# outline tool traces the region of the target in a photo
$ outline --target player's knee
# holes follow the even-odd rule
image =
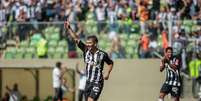
[[[93,98],[89,97],[88,96],[88,101],[94,101]]]
[[[174,101],[180,101],[179,98],[180,97],[176,97]]]
[[[158,101],[165,101],[163,99],[159,98]]]
[[[159,98],[162,99],[164,99],[165,95],[164,93],[160,93]],[[162,100],[162,101],[163,101],[164,100]]]

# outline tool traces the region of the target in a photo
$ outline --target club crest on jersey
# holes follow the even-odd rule
[[[99,90],[99,87],[93,87],[93,91],[95,92],[99,92],[100,88]]]
[[[173,92],[177,94],[178,92],[178,88],[177,87],[173,87],[172,90]]]

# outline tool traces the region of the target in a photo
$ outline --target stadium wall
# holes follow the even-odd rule
[[[158,96],[161,85],[163,83],[164,79],[164,73],[160,73],[159,70],[159,60],[155,59],[149,59],[145,60],[137,59],[135,60],[115,60],[114,64],[114,68],[108,81],[105,81],[105,86],[102,94],[99,101],[156,101]],[[35,89],[34,91],[35,84],[34,79],[30,72],[29,72],[25,69],[21,69],[24,68],[31,68],[33,69],[40,68],[39,79],[40,83],[39,86],[40,90],[39,91],[41,99],[46,99],[44,98],[50,95],[53,95],[52,82],[52,68],[56,62],[57,60],[14,60],[10,61],[6,60],[1,60],[0,63],[0,67],[3,68],[2,71],[2,93],[3,95],[6,90],[5,91],[5,86],[7,85],[11,87],[14,82],[18,83],[20,91],[28,96],[28,98],[33,98],[35,94]],[[81,64],[80,68],[81,67],[84,67],[83,62],[83,60],[75,59],[71,59],[73,60],[60,60],[63,62],[71,69],[75,69],[75,65],[78,60]],[[76,79],[76,87],[79,79],[77,74]],[[72,98],[72,94],[64,95]],[[105,64],[105,69],[107,69],[106,65]],[[69,81],[72,82],[74,81]]]

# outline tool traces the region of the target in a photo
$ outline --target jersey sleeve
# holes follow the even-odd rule
[[[109,57],[107,53],[105,53],[104,57],[104,61],[109,65],[114,63],[113,62]]]
[[[77,45],[84,53],[86,50],[86,46],[82,41],[78,41]]]

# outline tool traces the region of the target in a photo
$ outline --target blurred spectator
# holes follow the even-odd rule
[[[57,62],[54,68],[52,73],[53,81],[53,87],[55,92],[54,93],[54,99],[52,100],[57,101],[59,100],[62,101],[63,97],[63,95],[62,86],[61,86],[63,81],[61,80],[63,80],[63,76],[66,70],[67,69],[63,67],[65,66],[60,62]]]
[[[156,57],[154,53],[158,51],[157,48],[158,50],[158,44],[156,40],[150,38],[150,42],[148,47],[149,47],[150,52],[149,55],[150,53],[150,58],[155,58]]]
[[[41,11],[42,9],[40,4],[36,2],[38,1],[34,0],[31,0],[30,5],[27,7],[28,11],[28,15],[27,15],[30,22],[32,24],[34,29],[38,29],[38,21],[40,21],[42,19],[41,15]]]
[[[107,12],[106,14],[106,6],[104,5],[104,1],[102,0],[100,1],[99,1],[97,6],[95,10],[96,17],[97,23],[98,33],[100,34],[104,29],[105,28],[106,16]]]
[[[138,13],[140,20],[141,33],[145,33],[146,29],[146,22],[149,18],[149,10],[147,9],[148,3],[149,2],[144,1],[140,1],[139,5],[138,6],[138,11],[139,15]]]
[[[47,40],[43,37],[41,37],[37,43],[36,47],[37,49],[37,56],[40,58],[47,58],[47,48],[48,50],[47,45]]]
[[[16,11],[17,15],[16,13],[16,19],[19,25],[18,26],[18,32],[17,33],[19,37],[19,41],[22,41],[26,39],[28,34],[28,29],[29,29],[27,25],[24,23],[27,21],[28,17],[27,16],[27,12],[26,12],[24,7],[26,6],[22,6],[19,8],[20,9]]]
[[[179,20],[180,20],[180,13],[176,11],[176,8],[173,8],[173,7],[169,9],[168,8],[167,19],[169,22],[170,23],[172,23],[173,26],[176,25],[176,21]],[[173,22],[171,22],[171,21],[172,21]],[[169,26],[170,26],[170,25],[169,24]]]
[[[65,14],[65,9],[61,9],[61,11],[59,15],[59,21],[66,21],[67,20],[67,16]],[[62,39],[66,37],[66,33],[64,32],[66,32],[63,26],[63,24],[59,24],[60,28],[60,38]]]
[[[153,16],[156,16],[159,11],[161,6],[160,1],[161,0],[152,0],[152,11],[155,15]],[[154,18],[155,20],[155,17]]]
[[[168,35],[166,30],[163,30],[162,33],[162,48],[165,49],[168,47]]]
[[[150,22],[148,26],[148,30],[150,37],[151,40],[157,40],[158,38],[158,28],[156,24],[156,22]]]
[[[18,88],[18,84],[16,82],[13,86],[13,89],[12,89],[7,86],[6,87],[7,91],[8,90],[10,97],[9,96],[9,101],[21,101],[21,93]]]
[[[197,82],[199,75],[200,77],[200,73],[199,72],[201,68],[200,69],[201,63],[201,59],[200,61],[201,57],[200,55],[196,55],[196,57],[193,57],[191,61],[190,61],[188,65],[189,65],[190,77],[191,75],[192,81],[192,91],[194,98],[196,95],[196,88],[197,90],[196,85],[196,84],[198,81]]]
[[[150,50],[149,49],[150,39],[148,35],[146,34],[148,33],[143,33],[140,39],[139,50],[139,57],[142,58],[149,58],[149,54],[150,56],[149,52]]]
[[[163,29],[167,29],[167,13],[166,9],[167,11],[166,7],[162,7],[161,6],[160,11],[158,14],[156,19],[159,20],[160,31],[165,30]]]
[[[6,16],[5,14],[6,20],[7,22],[9,19],[10,13],[10,9],[12,5],[11,6],[11,1],[9,0],[2,0],[2,6],[5,8],[5,12]]]
[[[112,60],[113,58],[113,60],[119,58],[121,59],[126,57],[125,54],[125,50],[123,46],[121,44],[121,39],[117,36],[112,39],[112,44],[109,54]]]
[[[5,6],[4,8],[1,4],[0,6],[0,25],[2,25],[4,21],[7,21],[6,15],[6,11]]]
[[[85,16],[81,14],[83,14],[82,11],[83,13],[81,6],[81,2],[82,4],[81,0],[76,0],[76,2],[74,6],[74,9],[76,14],[78,18],[76,19],[81,20],[84,18],[81,18]]]
[[[110,8],[109,6],[107,13],[108,12],[107,16],[108,14],[109,24],[109,31],[113,31],[117,32],[118,30],[118,25],[117,20],[118,22],[117,15],[116,6],[115,4],[111,5],[110,4]]]

